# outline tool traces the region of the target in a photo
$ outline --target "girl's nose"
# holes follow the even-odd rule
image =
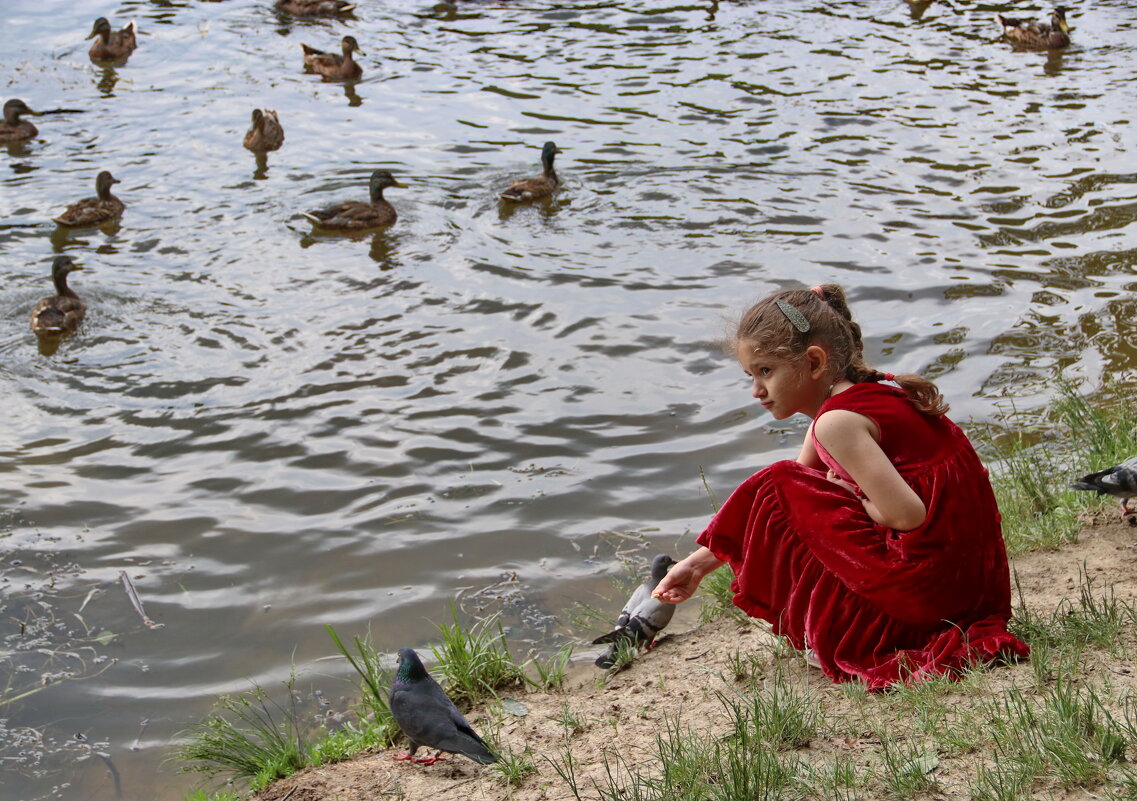
[[[757,379],[752,380],[752,396],[757,399],[762,397],[765,393],[764,387],[761,387]]]

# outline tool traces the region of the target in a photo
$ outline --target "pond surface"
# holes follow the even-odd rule
[[[38,109],[81,109],[37,118],[39,138],[0,154],[0,378],[6,414],[0,437],[4,698],[25,697],[0,709],[0,780],[5,798],[115,799],[143,799],[179,799],[202,780],[163,762],[177,733],[203,718],[218,694],[279,687],[295,664],[307,704],[342,710],[356,695],[323,627],[371,637],[384,652],[434,641],[456,595],[465,614],[501,611],[517,654],[591,638],[567,613],[574,599],[618,608],[611,577],[658,550],[686,554],[718,500],[761,465],[797,454],[805,420],[774,422],[749,397],[746,378],[716,344],[731,317],[771,289],[836,281],[848,287],[873,362],[892,372],[922,371],[938,379],[958,420],[980,421],[1051,398],[1057,368],[1090,386],[1132,373],[1136,361],[1137,173],[1134,168],[1137,5],[1107,0],[1071,10],[1074,44],[1061,54],[1017,50],[998,39],[991,5],[955,0],[913,7],[901,2],[609,2],[362,0],[352,19],[304,21],[277,14],[268,0],[120,2],[6,0],[0,13],[4,92]],[[358,238],[315,235],[301,211],[366,196],[367,175],[381,166],[408,186],[387,192],[401,216],[392,229]],[[71,281],[91,309],[79,333],[43,354],[26,324],[58,252],[85,266]],[[72,200],[91,195],[101,169],[113,171],[127,209],[119,227],[64,233],[50,221]],[[541,144],[555,140],[563,189],[550,204],[505,209],[495,195],[510,179],[537,172]],[[345,33],[360,41],[364,79],[353,85],[327,83],[303,70],[300,42],[335,51]],[[85,39],[96,16],[139,23],[139,49],[121,66],[93,66]],[[259,160],[240,146],[253,107],[276,108],[287,133],[283,148]],[[156,629],[145,626],[119,579],[125,570]]]

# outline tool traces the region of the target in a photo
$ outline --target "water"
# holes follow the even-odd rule
[[[892,372],[923,370],[941,382],[957,419],[987,420],[1011,403],[1027,408],[1051,397],[1056,368],[1090,385],[1133,372],[1136,176],[1132,164],[1137,7],[1120,0],[1071,11],[1075,44],[1062,54],[1017,51],[998,41],[989,6],[957,0],[911,11],[906,3],[698,2],[362,2],[353,20],[303,22],[275,14],[269,2],[9,2],[3,6],[6,94],[40,107],[86,110],[39,118],[40,138],[2,154],[0,371],[6,414],[0,445],[6,696],[35,691],[0,711],[5,798],[112,799],[116,788],[100,751],[117,767],[123,798],[178,799],[199,781],[162,762],[175,735],[205,716],[217,694],[280,684],[292,664],[339,708],[354,694],[323,627],[371,636],[383,650],[431,642],[456,593],[464,610],[502,611],[518,652],[587,638],[565,615],[571,600],[608,593],[622,553],[686,552],[712,509],[699,472],[719,500],[761,464],[797,453],[803,421],[772,422],[749,397],[745,376],[715,345],[730,316],[773,288],[839,281],[848,287],[873,361]],[[410,188],[387,193],[401,215],[393,229],[361,238],[314,236],[301,211],[365,195],[369,172],[388,167]],[[83,329],[51,355],[40,353],[25,321],[60,251],[86,267],[72,282],[91,307]],[[49,220],[71,201],[91,194],[98,170],[111,169],[128,210],[117,230],[62,234]],[[511,179],[537,172],[540,145],[556,140],[564,190],[550,205],[504,210],[494,194]],[[102,69],[87,60],[85,35],[98,15],[139,24],[141,45],[125,66]],[[351,87],[304,73],[299,42],[333,50],[346,32],[360,40],[364,79]],[[254,106],[277,108],[287,134],[284,147],[260,162],[239,145]],[[143,627],[118,578],[126,570],[157,629]]]

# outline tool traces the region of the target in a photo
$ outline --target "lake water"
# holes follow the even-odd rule
[[[924,371],[937,379],[963,422],[1046,402],[1058,369],[1088,385],[1131,374],[1136,362],[1137,173],[1134,168],[1137,5],[1108,0],[1071,9],[1074,45],[1058,55],[1018,50],[998,39],[991,5],[955,0],[913,8],[903,2],[610,2],[361,0],[353,19],[302,21],[275,13],[269,0],[116,2],[6,0],[0,13],[4,93],[39,109],[82,109],[38,118],[39,138],[0,154],[0,305],[2,633],[0,685],[14,702],[0,708],[0,781],[4,798],[115,799],[114,764],[124,799],[179,799],[202,780],[164,762],[175,734],[203,718],[218,694],[279,685],[295,663],[306,704],[341,710],[356,695],[323,627],[371,637],[383,651],[429,644],[457,595],[464,613],[501,611],[517,654],[592,637],[566,614],[574,598],[617,607],[611,580],[626,560],[688,551],[712,510],[705,483],[719,500],[762,464],[797,454],[805,421],[773,422],[749,396],[746,376],[715,344],[731,317],[773,288],[836,281],[848,287],[873,362],[893,372]],[[301,211],[365,195],[368,174],[387,167],[408,187],[387,192],[401,217],[392,229],[362,238],[315,236]],[[50,260],[62,251],[85,267],[71,282],[91,307],[81,331],[47,356],[27,328],[27,312],[49,289]],[[61,233],[50,218],[92,189],[97,171],[111,169],[127,209],[118,229]],[[504,209],[495,194],[512,178],[535,173],[544,141],[557,142],[563,189],[550,205]],[[362,82],[328,84],[303,70],[300,42],[334,50],[348,32],[361,43]],[[139,23],[140,47],[124,66],[92,66],[85,38],[96,16]],[[278,109],[286,144],[260,162],[240,146],[253,107]],[[145,627],[118,578],[125,570],[158,628]]]

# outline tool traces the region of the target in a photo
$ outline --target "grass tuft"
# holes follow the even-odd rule
[[[394,743],[401,732],[388,706],[388,695],[394,672],[381,667],[380,655],[368,639],[361,639],[358,635],[353,638],[354,652],[347,647],[330,624],[326,628],[334,644],[360,676],[362,695],[361,703],[365,711],[370,714],[370,721],[361,726],[356,733],[350,733],[341,738],[345,743],[355,741],[362,743],[373,737],[364,747],[386,748]]]
[[[296,678],[294,672],[285,684],[289,700],[288,707],[273,701],[261,687],[255,684],[250,692],[237,696],[222,696],[209,716],[186,733],[189,741],[175,754],[185,765],[182,770],[203,772],[211,776],[224,773],[249,780],[253,790],[261,789],[274,779],[286,777],[308,764],[307,747],[295,707],[293,690]]]
[[[817,734],[822,722],[819,700],[805,691],[791,686],[779,672],[772,682],[754,688],[746,695],[729,696],[722,693],[717,694],[732,724],[730,738],[741,741],[752,733],[758,740],[774,750],[805,748]]]
[[[574,648],[570,643],[556,652],[548,661],[542,662],[534,657],[528,664],[532,665],[537,674],[536,680],[530,679],[529,683],[541,691],[550,692],[558,692],[563,690],[567,676],[567,670]]]
[[[704,624],[724,618],[749,625],[752,621],[733,603],[734,593],[731,587],[734,575],[728,566],[724,566],[707,575],[700,584],[700,590],[702,603],[699,613],[698,623]]]
[[[505,634],[496,614],[465,628],[459,623],[456,608],[451,604],[453,624],[438,624],[442,639],[441,645],[430,646],[442,675],[448,693],[458,708],[468,708],[484,700],[497,697],[496,691],[503,688],[523,686],[529,682],[523,670],[512,658],[505,640]]]

